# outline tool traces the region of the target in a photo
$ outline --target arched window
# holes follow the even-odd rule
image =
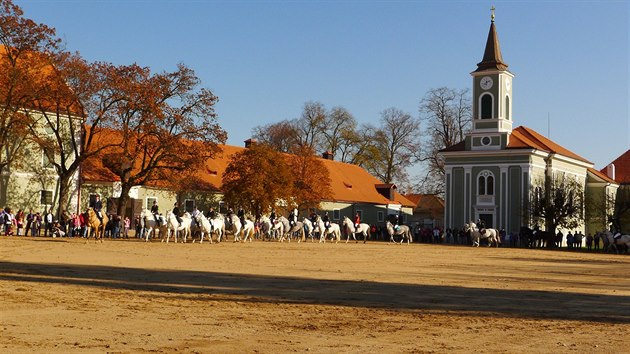
[[[481,97],[481,119],[486,119],[493,118],[492,115],[493,99],[491,95],[490,94],[486,94]]]
[[[490,195],[488,196],[494,195],[494,177],[491,172],[486,170],[487,171],[483,171],[479,174],[478,181],[478,195]]]
[[[506,96],[505,99],[505,116],[508,121],[510,118],[510,100],[509,96]]]

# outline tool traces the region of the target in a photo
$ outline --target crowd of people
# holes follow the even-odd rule
[[[15,214],[11,207],[6,207],[0,210],[0,221],[3,225],[0,228],[0,234],[8,236],[55,237],[87,237],[88,227],[88,217],[87,210],[82,213],[73,213],[57,218],[52,214],[51,210],[45,210],[42,212],[33,212],[32,210],[26,213],[22,210],[18,210]],[[115,238],[128,238],[129,235],[130,221],[128,217],[123,218],[115,215],[109,215],[109,220],[106,226],[106,237]]]

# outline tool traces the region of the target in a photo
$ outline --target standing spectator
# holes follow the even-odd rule
[[[592,249],[593,240],[593,236],[589,233],[587,237],[586,238],[586,244],[588,251],[591,251]]]
[[[576,231],[574,237],[574,248],[582,249],[582,242],[583,236],[581,232]]]
[[[13,234],[13,226],[15,222],[15,218],[12,212],[12,209],[7,207],[4,211],[4,215],[5,233],[6,236],[12,236]]]
[[[42,221],[41,213],[37,212],[36,213],[33,218],[31,225],[31,234],[33,237],[40,236],[40,229]]]
[[[136,216],[134,219],[135,229],[135,234],[136,238],[142,238],[143,234],[142,226],[141,223],[140,216]]]
[[[124,220],[124,229],[123,236],[124,238],[128,238],[128,234],[130,227],[130,219],[126,216]]]
[[[601,233],[597,232],[594,237],[594,250],[596,251],[600,249],[600,234]]]
[[[15,216],[15,222],[17,230],[17,236],[19,236],[23,235],[24,221],[24,217],[25,219],[24,213],[22,210],[18,210],[17,214]]]
[[[571,249],[573,246],[574,241],[574,237],[570,230],[566,236],[567,242],[567,248]]]
[[[44,221],[45,233],[44,237],[47,237],[50,230],[50,232],[52,237],[53,217],[53,216],[50,210],[44,212]]]
[[[32,210],[30,210],[26,217],[26,221],[25,234],[27,236],[29,235],[29,231],[31,227],[33,219],[35,215],[36,214],[33,214]]]

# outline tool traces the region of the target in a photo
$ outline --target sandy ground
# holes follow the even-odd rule
[[[424,245],[361,244],[275,243],[168,244],[105,240],[102,245],[69,239],[0,237],[0,352],[7,353],[35,352],[40,353],[94,352],[126,353],[161,352],[208,353],[275,353],[298,352],[321,353],[435,353],[445,352],[514,353],[532,352],[627,353],[630,347],[630,256],[519,249],[498,249]]]

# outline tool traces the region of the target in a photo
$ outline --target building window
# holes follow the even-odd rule
[[[52,205],[53,199],[53,192],[49,190],[41,190],[40,193],[40,204],[43,205]]]
[[[194,200],[186,199],[185,202],[185,211],[189,212],[191,214],[194,209],[195,205],[195,201]]]
[[[478,181],[478,195],[494,195],[494,177],[490,171],[483,171],[479,174]]]
[[[47,154],[42,150],[42,167],[49,169],[53,169],[54,167]]]
[[[340,210],[338,209],[333,209],[333,220],[339,220],[340,218]]]
[[[492,116],[493,100],[492,96],[489,94],[484,94],[481,98],[481,114],[480,118],[483,119],[488,119],[493,118]]]
[[[508,121],[510,118],[510,100],[509,96],[506,96],[505,99],[505,116]]]
[[[384,213],[381,211],[377,211],[377,222],[383,222],[384,220]]]

